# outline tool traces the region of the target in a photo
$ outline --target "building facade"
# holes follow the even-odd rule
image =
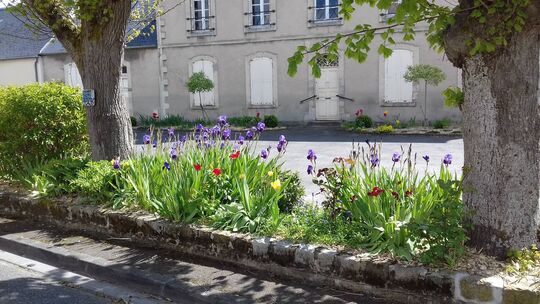
[[[402,121],[423,119],[424,85],[404,82],[403,75],[408,65],[421,63],[437,66],[446,74],[446,80],[437,87],[428,87],[427,117],[431,121],[444,118],[460,120],[459,110],[444,108],[441,93],[447,86],[460,86],[460,73],[443,55],[430,49],[424,35],[427,25],[418,25],[415,41],[403,42],[397,29],[394,37],[396,44],[387,46],[395,50],[387,60],[377,54],[377,46],[382,40],[376,36],[366,61],[361,64],[345,57],[342,48],[338,60],[321,60],[321,78],[314,78],[307,63],[301,64],[295,77],[287,76],[288,60],[299,46],[308,46],[337,34],[351,32],[357,24],[369,23],[376,27],[385,25],[386,19],[392,16],[395,8],[382,12],[374,8],[362,7],[354,13],[352,20],[344,22],[339,13],[341,0],[187,0],[179,4],[172,1],[163,1],[165,14],[143,30],[143,34],[127,44],[122,68],[121,91],[133,116],[148,116],[157,111],[161,116],[180,115],[187,119],[202,118],[201,103],[209,115],[249,116],[274,114],[282,121],[300,122],[352,120],[358,108],[376,120],[382,120],[384,112]],[[14,58],[21,52],[10,47],[13,43],[3,44],[11,56],[0,56],[0,84],[51,81],[60,81],[72,85],[82,87],[77,68],[60,43],[54,38],[46,37],[35,43],[35,49],[29,58]],[[214,90],[200,95],[190,94],[186,87],[187,79],[195,72],[202,72],[214,82]],[[5,30],[5,22],[0,24],[0,29]],[[29,41],[18,39],[20,44]]]
[[[392,116],[402,120],[413,119],[422,120],[424,86],[405,82],[402,77],[410,64],[428,64],[438,66],[446,75],[446,80],[437,87],[428,87],[427,115],[429,120],[447,118],[459,120],[459,110],[444,108],[441,92],[449,86],[459,86],[459,72],[443,55],[430,49],[424,35],[428,27],[420,25],[417,30],[416,40],[409,42],[400,41],[399,30],[395,36],[396,44],[388,46],[395,50],[390,58],[384,59],[376,53],[380,38],[375,38],[373,49],[364,63],[360,64],[345,57],[341,49],[339,60],[325,60],[321,62],[322,74],[320,78],[314,78],[307,64],[301,65],[295,78],[287,75],[288,59],[299,46],[307,46],[340,33],[352,32],[356,24],[370,23],[374,26],[383,26],[393,10],[382,12],[374,8],[360,8],[350,21],[344,22],[339,13],[339,0],[190,0],[179,6],[163,7],[167,13],[158,20],[158,41],[160,56],[161,88],[162,94],[159,111],[162,115],[179,114],[190,119],[201,117],[200,102],[214,116],[224,113],[233,116],[263,114],[274,114],[283,121],[337,121],[353,119],[357,108],[377,119],[386,111]],[[202,71],[215,82],[214,91],[203,94],[201,98],[188,92],[185,85],[190,75]]]

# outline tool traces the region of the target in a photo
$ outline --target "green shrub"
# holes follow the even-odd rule
[[[451,123],[452,122],[448,119],[440,119],[442,120],[437,120],[433,122],[433,128],[438,129],[444,129],[449,127]]]
[[[141,126],[146,127],[151,127],[149,126],[158,127],[194,127],[195,123],[185,120],[182,116],[176,115],[169,115],[163,118],[154,118],[151,116],[147,116],[139,115],[139,121]]]
[[[75,178],[71,180],[71,185],[79,194],[102,201],[110,200],[114,197],[114,193],[117,187],[117,178],[119,174],[119,171],[114,169],[109,161],[102,161],[98,162],[89,162],[85,167],[78,171]]]
[[[253,126],[254,125],[258,122],[256,117],[252,116],[243,116],[239,117],[232,117],[228,118],[228,121],[231,126],[242,127],[244,128]]]
[[[42,197],[52,197],[75,192],[76,188],[72,185],[71,181],[75,179],[77,175],[77,172],[85,167],[88,160],[84,158],[66,158],[64,159],[56,159],[44,162],[36,163],[31,164],[27,163],[23,165],[23,169],[16,174],[16,178],[29,188]]]
[[[300,204],[302,200],[305,193],[305,189],[303,186],[298,172],[287,171],[282,174],[282,180],[289,180],[288,187],[284,188],[283,195],[278,201],[278,205],[281,213],[290,213],[296,206]]]
[[[391,133],[395,130],[394,129],[392,125],[380,125],[382,126],[378,126],[376,130],[377,132],[382,134],[387,133]]]
[[[138,123],[136,118],[132,116],[130,116],[131,123],[132,127],[136,127]]]
[[[72,153],[78,154],[88,152],[88,140],[85,114],[82,103],[81,90],[57,83],[33,84],[16,87],[0,87],[0,172],[13,172],[24,163],[31,163],[53,159]]]
[[[270,128],[274,128],[278,126],[279,125],[279,121],[277,117],[274,115],[265,115],[263,120],[266,126],[266,127]]]
[[[356,117],[355,122],[355,127],[358,128],[362,129],[365,128],[370,128],[373,126],[373,122],[371,118],[369,116],[365,115],[360,115]]]

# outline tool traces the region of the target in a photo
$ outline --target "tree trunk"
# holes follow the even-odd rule
[[[114,13],[108,22],[103,25],[88,24],[83,21],[81,25],[81,43],[75,54],[76,62],[80,70],[84,88],[95,90],[95,106],[86,108],[91,149],[93,160],[109,160],[116,157],[127,158],[133,149],[133,134],[126,100],[120,97],[120,76],[125,40],[125,36],[131,5],[130,0],[115,1],[109,0],[109,5]]]
[[[471,246],[483,249],[488,254],[503,257],[509,248],[520,248],[540,243],[540,137],[539,60],[540,32],[537,24],[524,28],[523,32],[513,34],[507,46],[493,53],[468,56],[462,52],[457,57],[459,46],[454,49],[448,48],[447,53],[453,62],[461,66],[463,70],[463,81],[464,103],[462,108],[464,148],[465,155],[463,200],[467,208],[471,213],[469,237]],[[454,33],[448,33],[446,44],[452,43],[453,39],[459,36]]]

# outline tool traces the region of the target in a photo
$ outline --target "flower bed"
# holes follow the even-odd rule
[[[285,136],[280,136],[275,147],[257,148],[258,137],[266,128],[262,121],[242,135],[231,132],[225,116],[220,116],[216,125],[210,129],[198,124],[191,134],[179,134],[173,129],[168,129],[165,135],[145,134],[143,151],[129,159],[114,159],[109,162],[89,162],[83,159],[54,160],[30,169],[21,176],[26,185],[42,196],[55,196],[72,193],[84,197],[88,203],[98,203],[117,208],[142,209],[177,222],[202,224],[224,230],[279,237],[290,240],[365,249],[375,253],[390,253],[393,257],[431,264],[443,263],[453,265],[463,253],[464,233],[462,222],[461,184],[458,177],[450,175],[451,155],[446,155],[438,173],[428,173],[429,157],[424,155],[425,171],[416,168],[416,159],[411,150],[393,153],[394,166],[389,170],[379,167],[380,145],[369,143],[355,145],[348,158],[337,157],[332,168],[317,168],[317,155],[312,149],[307,152],[307,170],[326,198],[321,207],[306,203],[299,204],[304,193],[297,173],[286,170],[280,159],[286,151],[287,143]]]

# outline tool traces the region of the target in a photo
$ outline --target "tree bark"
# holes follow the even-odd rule
[[[86,108],[88,128],[93,160],[109,160],[117,157],[127,158],[133,150],[133,134],[126,100],[120,97],[120,77],[125,41],[125,36],[132,3],[128,0],[117,1],[109,0],[107,6],[111,8],[113,14],[108,22],[99,26],[95,24],[95,20],[81,22],[81,41],[80,46],[75,52],[75,59],[80,72],[83,84],[85,89],[93,89],[95,93],[95,106]]]
[[[471,245],[495,256],[504,257],[509,248],[521,248],[540,243],[540,116],[539,79],[540,27],[537,21],[529,22],[522,32],[512,34],[507,46],[492,53],[469,56],[467,48],[463,46],[463,34],[467,27],[463,19],[457,18],[454,28],[447,32],[445,39],[447,55],[454,64],[463,69],[463,83],[464,101],[462,109],[463,115],[463,130],[465,161],[464,172],[464,188],[463,199],[467,209],[471,212],[469,234]]]
[[[84,16],[80,22],[75,22],[62,2],[54,1],[22,0],[25,5],[45,24],[51,29],[73,59],[77,66],[82,78],[84,88],[95,90],[95,106],[86,108],[88,127],[93,160],[109,160],[116,157],[125,158],[129,156],[133,148],[133,138],[131,124],[127,104],[120,96],[120,77],[127,25],[131,10],[131,0],[104,0],[93,2],[78,2],[80,10]]]

